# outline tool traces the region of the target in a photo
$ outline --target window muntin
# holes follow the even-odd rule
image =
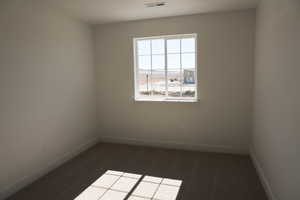
[[[184,35],[162,36],[143,38],[134,38],[135,70],[135,100],[140,101],[197,101],[197,49],[196,34],[186,34]]]

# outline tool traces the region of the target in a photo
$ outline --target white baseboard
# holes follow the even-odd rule
[[[8,186],[9,187],[3,188],[0,192],[0,200],[3,200],[21,189],[26,186],[32,183],[43,176],[61,165],[69,160],[73,158],[82,152],[86,150],[99,142],[99,137],[96,137],[81,145],[72,151],[65,154],[64,155],[53,162],[49,162],[49,164],[45,168],[38,171],[34,174],[32,175],[26,176],[22,178],[13,184]]]
[[[255,167],[260,179],[265,190],[269,200],[278,200],[280,199],[276,198],[269,182],[258,159],[253,149],[254,148],[250,148],[250,156],[253,162],[254,166]]]
[[[133,138],[109,137],[111,136],[102,136],[100,139],[101,141],[106,142],[124,144],[136,145],[141,146],[146,146],[159,147],[171,149],[176,149],[191,150],[198,151],[211,152],[226,153],[235,154],[248,155],[249,153],[248,147],[244,148],[239,148],[228,146],[217,145],[201,144],[181,143],[170,141],[158,141],[144,140]]]

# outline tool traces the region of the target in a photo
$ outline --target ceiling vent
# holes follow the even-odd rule
[[[167,5],[166,4],[166,2],[154,2],[150,3],[147,3],[144,5],[148,8],[159,7]]]

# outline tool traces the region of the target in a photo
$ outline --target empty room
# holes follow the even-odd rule
[[[0,200],[300,200],[300,0],[0,0]]]

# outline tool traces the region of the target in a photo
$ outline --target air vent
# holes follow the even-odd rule
[[[166,2],[154,2],[150,3],[147,3],[144,5],[148,8],[159,7],[167,5],[166,4]]]

